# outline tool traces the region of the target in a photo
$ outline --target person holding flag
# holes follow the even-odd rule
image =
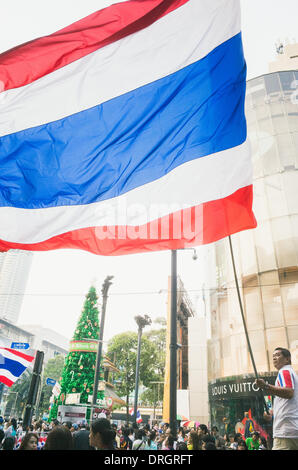
[[[264,414],[264,419],[271,419],[273,416],[273,432],[274,444],[272,450],[298,450],[298,377],[291,365],[291,354],[289,350],[278,346],[273,353],[273,365],[279,371],[274,386],[266,382],[262,379],[256,379],[257,386],[269,392],[274,396],[273,409],[272,416]]]

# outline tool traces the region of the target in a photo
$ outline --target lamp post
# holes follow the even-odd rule
[[[176,437],[177,431],[177,251],[172,249],[171,254],[171,310],[170,333],[170,404],[169,408],[170,428],[172,433],[174,437]]]
[[[103,284],[101,292],[102,292],[103,300],[100,328],[98,347],[96,362],[95,371],[94,381],[93,394],[91,412],[91,422],[93,417],[93,410],[96,405],[97,400],[98,386],[100,372],[100,368],[102,353],[103,336],[104,330],[105,317],[107,300],[108,296],[108,290],[112,283],[111,281],[114,276],[107,276]]]
[[[143,328],[148,325],[151,325],[152,321],[148,315],[143,316],[145,317],[139,316],[137,316],[134,318],[138,326],[138,347],[137,352],[136,373],[135,393],[134,400],[134,423],[136,423],[137,417],[137,406],[138,400],[139,378],[140,359],[141,345],[141,340]]]

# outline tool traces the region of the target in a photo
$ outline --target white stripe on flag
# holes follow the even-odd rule
[[[190,1],[141,31],[105,47],[53,72],[26,86],[6,91],[1,96],[0,136],[6,135],[36,126],[52,122],[95,106],[173,73],[201,59],[222,43],[239,33],[241,28],[239,0],[190,0]]]
[[[0,349],[0,357],[1,355],[8,359],[15,361],[21,364],[25,367],[27,368],[28,366],[32,365],[32,362],[28,361],[25,359],[11,352],[4,349]]]
[[[14,376],[11,372],[6,369],[2,369],[0,366],[0,375],[5,377],[11,381],[13,382],[17,382],[15,381],[19,378],[18,376]]]

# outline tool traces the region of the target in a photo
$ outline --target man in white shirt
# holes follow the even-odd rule
[[[257,379],[256,383],[258,387],[269,392],[270,395],[274,395],[273,414],[273,435],[274,441],[273,450],[298,450],[298,377],[291,365],[291,354],[287,349],[278,347],[273,351],[273,363],[278,372],[277,378],[274,386],[269,384],[262,379]],[[266,418],[266,414],[263,416]]]

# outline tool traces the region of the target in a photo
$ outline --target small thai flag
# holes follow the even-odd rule
[[[32,362],[35,357],[27,355],[15,350],[8,348],[0,347],[0,381],[9,387],[13,385]]]
[[[140,411],[138,409],[137,412],[137,417],[136,421],[138,424],[142,422],[143,421],[141,415]],[[132,417],[134,414],[134,410],[132,407],[129,411],[129,413]]]

